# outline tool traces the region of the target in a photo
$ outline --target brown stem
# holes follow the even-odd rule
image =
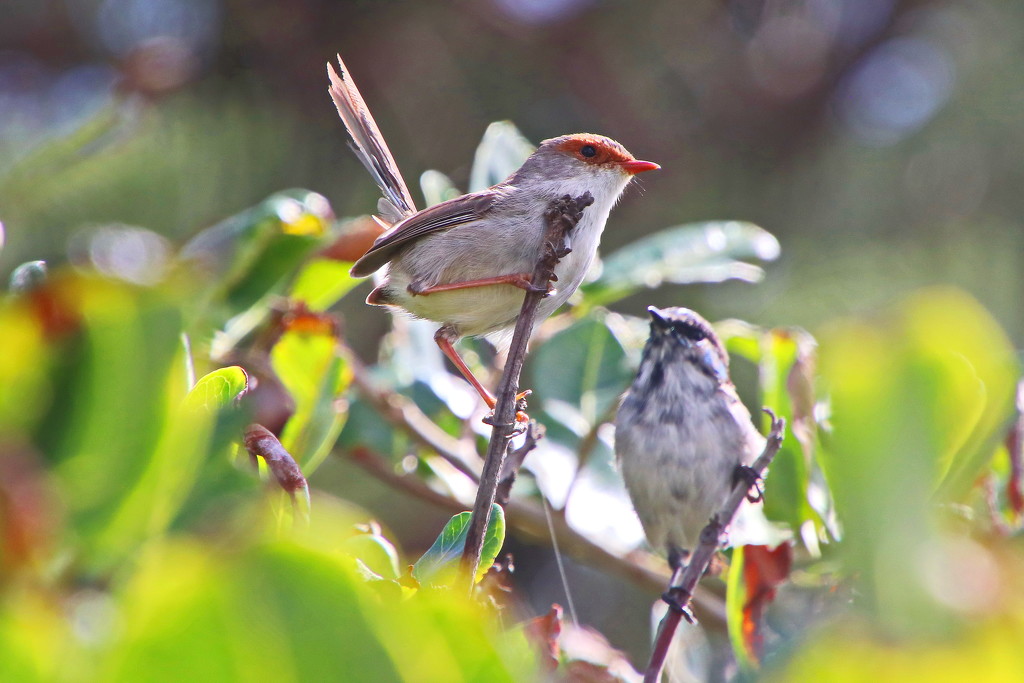
[[[294,458],[288,452],[273,433],[260,424],[251,424],[246,429],[244,435],[244,444],[251,457],[262,457],[278,483],[291,497],[293,502],[297,502],[297,494],[301,493],[307,511],[309,507],[309,492],[307,482]]]
[[[547,225],[544,242],[531,281],[532,289],[526,292],[513,334],[508,356],[496,396],[497,400],[492,421],[493,428],[471,517],[461,563],[460,574],[467,591],[472,590],[485,534],[495,497],[498,481],[509,440],[515,434],[518,385],[530,335],[534,326],[536,310],[554,278],[554,269],[560,259],[569,253],[569,233],[576,227],[584,209],[595,201],[590,193],[586,192],[576,199],[567,195],[552,202],[545,214]]]
[[[751,484],[741,479],[736,485],[723,505],[713,516],[700,535],[700,541],[682,573],[682,578],[677,586],[672,581],[665,600],[670,603],[670,609],[660,624],[654,647],[644,678],[645,683],[657,683],[660,679],[668,649],[680,621],[684,616],[691,619],[687,609],[699,580],[703,575],[719,546],[722,534],[750,492]],[[770,416],[772,425],[762,453],[750,468],[762,477],[781,446],[785,427],[785,419],[777,417],[765,407],[765,412]]]

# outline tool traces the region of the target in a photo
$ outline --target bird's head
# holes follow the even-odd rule
[[[515,183],[539,181],[553,183],[567,193],[574,194],[576,189],[589,189],[596,195],[606,188],[616,196],[636,174],[661,168],[657,163],[638,160],[619,143],[604,136],[586,133],[561,136],[543,141],[515,175]]]
[[[719,381],[728,380],[728,355],[722,343],[708,321],[692,310],[680,307],[673,307],[662,309],[651,306],[647,309],[651,317],[650,336],[648,342],[648,352],[657,350],[659,357],[665,357],[680,354],[691,360],[699,363]]]

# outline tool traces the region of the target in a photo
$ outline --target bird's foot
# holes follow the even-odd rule
[[[760,502],[764,500],[763,482],[759,473],[751,467],[746,465],[738,465],[734,471],[734,484],[744,482],[752,490],[748,492],[746,497],[749,502],[754,503]]]
[[[516,412],[515,418],[513,423],[507,423],[512,430],[511,436],[513,437],[525,433],[530,421],[530,417],[523,411],[520,410]],[[493,410],[482,418],[482,422],[490,426],[497,426],[498,423],[495,420],[495,416]]]
[[[526,398],[532,394],[532,390],[526,390],[515,395],[516,411],[514,423],[510,424],[513,429],[513,437],[524,433],[529,422],[530,418],[526,412],[527,405]],[[491,410],[483,419],[483,423],[493,426],[497,425],[494,419],[494,411],[497,401],[492,397],[487,394],[484,398],[486,403]]]
[[[689,592],[677,586],[672,586],[661,596],[663,601],[668,605],[669,610],[680,614],[689,624],[695,625],[699,622],[689,607],[689,602],[692,596]]]
[[[537,286],[532,283],[532,275],[523,274],[522,278],[508,283],[529,292],[538,293],[542,294],[544,298],[551,296],[557,292],[553,285],[549,283],[544,286]]]
[[[670,545],[668,551],[668,563],[673,572],[681,572],[683,568],[685,568],[686,561],[690,555],[690,551],[675,545]]]

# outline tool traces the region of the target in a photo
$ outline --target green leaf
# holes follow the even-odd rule
[[[214,413],[229,407],[248,387],[248,376],[240,366],[231,366],[213,371],[198,380],[186,397],[185,402],[187,406],[193,409],[202,409],[209,413]]]
[[[24,343],[33,334],[31,324],[14,325],[5,339],[20,356],[17,362],[39,363],[32,376],[11,377],[24,393],[22,399],[32,415],[21,425],[33,427],[32,442],[53,469],[54,485],[65,505],[67,519],[77,541],[70,554],[84,566],[98,571],[113,565],[141,541],[163,532],[173,521],[199,475],[200,465],[208,455],[215,415],[208,411],[187,410],[184,405],[183,360],[179,339],[182,320],[176,291],[135,287],[111,280],[58,273],[35,295],[48,300],[46,329],[51,329],[52,359],[25,353]],[[215,400],[214,379],[195,395]]]
[[[286,545],[255,549],[237,557],[223,556],[197,544],[178,544],[155,548],[143,558],[141,569],[118,597],[124,629],[121,641],[111,648],[102,680],[178,681],[185,675],[194,680],[328,680],[342,672],[353,680],[400,680],[395,666],[374,630],[372,612],[361,604],[361,583],[343,563],[343,558]]]
[[[122,509],[140,485],[148,489],[153,471],[166,465],[155,457],[171,412],[178,409],[178,399],[173,399],[165,392],[179,348],[177,340],[182,324],[178,310],[161,294],[98,279],[66,277],[56,284],[54,296],[68,302],[77,299],[78,309],[67,314],[79,316],[82,326],[64,358],[55,383],[57,391],[48,416],[39,433],[40,443],[54,460],[78,528],[83,537],[103,535],[105,540],[97,545],[126,547],[142,527],[111,534]],[[180,492],[162,491],[175,499]]]
[[[511,121],[498,121],[489,125],[476,151],[470,176],[469,191],[474,192],[480,191],[503,181],[521,166],[528,156],[535,150],[535,146],[521,134]]]
[[[359,533],[345,540],[342,545],[342,549],[353,557],[357,558],[371,571],[382,578],[394,580],[398,579],[401,573],[398,552],[390,541],[378,533]]]
[[[781,248],[775,237],[755,224],[738,221],[714,221],[684,225],[666,229],[630,244],[604,259],[598,279],[582,287],[585,309],[617,301],[643,288],[655,288],[665,283],[686,284],[696,282],[717,282],[729,279],[739,279],[753,282],[761,279],[763,272],[760,267],[746,261],[752,259],[771,261],[778,257]]]
[[[491,567],[502,548],[505,536],[505,524],[503,508],[497,504],[492,504],[491,516],[486,530],[481,552],[481,557],[475,581],[479,582]]]
[[[715,329],[724,343],[731,358],[741,357],[758,367],[761,363],[763,354],[762,345],[765,333],[764,328],[734,319],[728,319],[715,324]]]
[[[843,545],[850,572],[861,575],[866,601],[889,627],[919,633],[922,623],[934,631],[946,624],[923,575],[938,541],[936,487],[941,501],[959,502],[984,470],[1014,409],[1015,383],[1020,371],[1009,340],[988,313],[964,292],[938,288],[916,292],[878,317],[840,321],[821,334],[821,375],[832,398],[831,432],[820,457],[844,531]]]
[[[744,569],[745,557],[744,546],[733,547],[727,575],[726,600],[725,606],[727,630],[731,648],[735,658],[742,670],[748,673],[756,669],[755,663],[751,659],[743,631],[744,623],[744,610],[747,592],[744,577]]]
[[[895,641],[890,633],[880,634],[862,619],[835,620],[800,640],[799,647],[792,648],[787,657],[779,657],[771,663],[773,670],[763,679],[773,681],[809,681],[894,683],[908,681],[1018,681],[1024,668],[1024,648],[1020,647],[1024,637],[1019,610],[989,618],[977,618],[954,637]]]
[[[291,286],[289,297],[294,300],[304,302],[310,310],[318,312],[326,311],[350,291],[361,283],[361,279],[353,278],[349,273],[350,263],[329,259],[312,259],[302,267]]]
[[[771,483],[772,495],[765,498],[765,513],[770,519],[786,522],[794,530],[800,529],[804,522],[811,521],[819,529],[824,519],[810,505],[808,491],[811,484],[812,465],[816,447],[816,426],[813,422],[813,405],[801,405],[799,411],[794,404],[791,390],[794,379],[807,363],[813,364],[814,340],[808,333],[794,329],[772,329],[764,332],[759,369],[762,403],[787,421],[789,436],[784,441],[771,465]],[[762,413],[760,417],[763,431],[770,429],[770,418]]]
[[[539,397],[545,401],[557,400],[562,402],[589,425],[593,425],[610,411],[633,377],[623,346],[600,317],[590,317],[578,321],[553,336],[532,354],[529,375]]]
[[[33,430],[42,417],[53,394],[51,371],[59,357],[48,343],[44,320],[25,302],[17,298],[9,298],[0,302],[0,328],[3,332],[0,336],[0,434],[23,434]]]
[[[200,233],[182,248],[181,259],[194,265],[195,271],[210,279],[206,297],[200,304],[200,310],[217,320],[224,320],[242,313],[257,305],[270,294],[279,293],[293,276],[299,266],[312,251],[328,239],[333,215],[329,203],[319,194],[305,190],[289,190],[274,194],[259,204]]]
[[[415,600],[397,601],[398,591],[382,592],[361,577],[352,558],[314,543],[276,542],[245,546],[233,552],[192,539],[148,547],[129,580],[115,592],[114,603],[119,627],[103,648],[92,647],[85,655],[100,660],[99,681],[230,681],[234,680],[319,681],[342,679],[356,681],[495,681],[502,683],[536,678],[527,651],[514,651],[501,642],[491,621],[474,603],[449,591],[420,592]]]
[[[271,351],[270,358],[273,369],[295,402],[295,410],[281,434],[281,442],[299,464],[307,478],[327,455],[343,428],[347,413],[339,408],[338,397],[348,386],[350,374],[334,335],[324,331],[288,331],[280,338]]]
[[[66,663],[74,653],[75,644],[82,642],[75,634],[74,626],[67,617],[66,612],[40,591],[5,590],[3,601],[0,605],[0,680],[29,683],[68,680]],[[74,678],[83,681],[95,680],[93,663],[77,658]],[[89,608],[88,602],[84,600],[78,604]]]
[[[786,419],[788,433],[770,468],[770,495],[766,496],[764,510],[769,519],[787,523],[794,530],[799,530],[805,522],[811,521],[819,533],[825,527],[835,537],[830,498],[816,464],[816,456],[819,449],[819,428],[815,414],[815,395],[814,376],[817,344],[813,337],[804,330],[793,328],[764,329],[738,320],[727,320],[714,325],[732,358],[743,358],[757,365],[761,394],[759,403]],[[759,418],[764,432],[770,428],[770,419],[764,413],[754,412],[755,423]]]
[[[434,585],[451,585],[457,575],[460,560],[465,544],[472,513],[468,511],[457,514],[451,518],[431,547],[414,565],[413,575],[421,584]],[[475,580],[479,581],[491,566],[504,543],[505,527],[503,508],[496,504],[492,504],[491,514],[482,548],[480,563]]]

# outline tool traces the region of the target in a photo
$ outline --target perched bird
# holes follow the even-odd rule
[[[764,447],[765,440],[752,423],[751,416],[738,397],[728,374],[728,354],[709,323],[693,310],[677,307],[664,309],[648,308],[652,321],[637,376],[621,402],[615,421],[615,450],[624,481],[649,541],[653,548],[667,551],[670,567],[678,569],[699,540],[699,534],[714,513],[722,506],[735,484]]]
[[[508,179],[484,191],[471,193],[417,212],[405,182],[368,109],[339,57],[340,73],[329,64],[330,93],[354,144],[352,148],[384,193],[378,204],[379,220],[388,228],[352,267],[352,276],[364,277],[386,267],[384,279],[367,297],[368,304],[400,308],[416,317],[441,323],[434,340],[493,410],[495,401],[458,355],[453,344],[463,336],[486,336],[499,346],[508,341],[532,277],[547,226],[543,216],[551,201],[566,195],[577,197],[588,191],[595,199],[571,234],[571,251],[555,268],[557,287],[538,305],[537,323],[551,315],[580,285],[594,257],[610,210],[635,174],[660,168],[656,163],[636,160],[622,145],[604,136],[589,134],[568,135],[547,140]]]

